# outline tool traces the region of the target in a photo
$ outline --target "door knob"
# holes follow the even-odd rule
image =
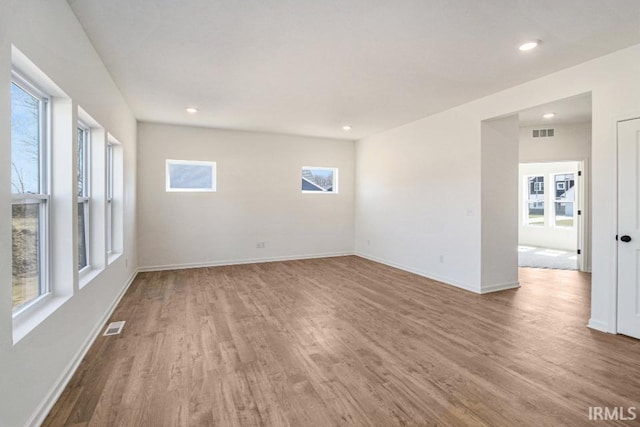
[[[620,237],[620,240],[623,242],[630,242],[632,240],[630,236],[628,235],[624,235]]]

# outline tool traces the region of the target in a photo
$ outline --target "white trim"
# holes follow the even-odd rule
[[[126,292],[137,276],[139,270],[135,270],[100,320],[95,326],[81,347],[76,353],[50,390],[45,398],[40,404],[25,426],[36,427],[41,425],[61,395],[78,368],[80,364],[97,337],[101,334],[106,323],[120,302]]]
[[[395,268],[433,280],[448,286],[452,286],[460,289],[478,294],[482,293],[477,287],[470,284],[459,282],[440,276],[429,273],[389,261],[356,251],[355,255],[359,257]]]
[[[608,329],[608,325],[604,322],[590,318],[588,322],[587,326],[592,329],[602,332],[607,333],[616,333],[614,332],[610,332]]]
[[[494,284],[486,286],[482,286],[480,294],[485,294],[502,291],[511,289],[515,289],[520,288],[520,284],[517,280],[516,282],[510,282]]]
[[[246,264],[265,263],[283,261],[290,261],[308,259],[325,258],[347,256],[356,255],[355,252],[341,252],[323,253],[303,255],[294,255],[271,257],[247,259],[226,260],[201,262],[197,263],[173,264],[160,265],[141,267],[137,268],[139,272],[147,272],[171,270],[224,266]]]

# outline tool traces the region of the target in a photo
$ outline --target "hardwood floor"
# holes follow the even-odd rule
[[[640,407],[640,340],[594,332],[585,326],[589,317],[590,275],[571,271],[521,269],[522,288],[480,296],[356,257],[334,258],[185,270],[139,274],[111,319],[128,321],[121,336],[99,337],[43,425],[50,426],[336,426],[340,425],[539,426],[581,426],[606,424],[588,421],[588,406]],[[631,426],[639,421],[614,421],[605,425]]]

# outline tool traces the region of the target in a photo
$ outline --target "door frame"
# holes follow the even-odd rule
[[[615,139],[616,142],[615,151],[615,216],[614,221],[615,235],[619,236],[619,203],[620,199],[619,192],[619,181],[620,177],[619,158],[620,145],[619,132],[619,124],[623,122],[640,119],[640,113],[622,118],[617,118],[614,123]],[[618,248],[618,242],[616,238],[615,250],[614,251],[615,261],[613,270],[615,286],[613,288],[612,309],[610,319],[612,332],[618,334],[620,333],[618,327],[618,311],[619,285],[618,265],[619,261]]]

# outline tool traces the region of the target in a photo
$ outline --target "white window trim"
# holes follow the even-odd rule
[[[166,182],[166,192],[217,192],[217,166],[216,162],[208,161],[197,161],[181,160],[167,159],[166,162],[165,172]],[[195,188],[172,188],[170,180],[170,165],[189,165],[210,166],[212,175],[211,186],[208,188],[201,187]]]
[[[332,191],[318,191],[300,190],[304,194],[339,194],[339,179],[338,174],[340,169],[336,167],[327,167],[307,166],[303,166],[300,170],[301,172],[306,169],[309,170],[333,170],[333,179],[334,179]]]
[[[35,98],[40,99],[39,110],[40,119],[39,164],[40,193],[36,194],[30,193],[12,193],[12,202],[22,203],[34,201],[41,206],[39,223],[40,231],[40,264],[39,269],[40,287],[39,296],[12,309],[12,319],[24,318],[44,305],[52,296],[50,257],[51,252],[50,229],[50,179],[49,172],[51,166],[50,162],[51,109],[51,97],[44,91],[15,69],[11,68],[11,83],[16,85]]]

